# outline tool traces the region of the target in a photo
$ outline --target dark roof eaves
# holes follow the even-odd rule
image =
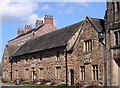
[[[18,55],[14,55],[16,56],[13,55],[10,57],[13,57],[11,58],[21,56],[33,53],[39,52],[51,49],[61,47],[66,46],[66,43],[63,44],[59,46],[54,47],[46,49],[36,50],[38,51],[33,51],[31,52]]]

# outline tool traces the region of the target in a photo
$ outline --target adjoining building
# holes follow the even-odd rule
[[[103,44],[100,42],[99,38],[99,34],[103,34],[107,35],[101,40],[105,43],[106,47],[107,70],[107,85],[110,86],[118,86],[120,82],[119,78],[120,68],[120,47],[119,49],[120,41],[120,32],[119,28],[120,28],[119,24],[120,20],[120,3],[118,2],[107,2],[107,8],[106,12],[105,19],[100,19],[96,18],[86,17],[85,20],[79,22],[57,30],[56,29],[53,24],[53,17],[51,16],[45,16],[45,21],[36,21],[41,24],[35,28],[35,29],[24,32],[20,30],[18,30],[19,36],[9,41],[5,48],[5,49],[2,61],[3,67],[3,80],[6,81],[13,81],[17,79],[21,79],[27,81],[32,81],[36,79],[41,80],[48,80],[53,81],[57,83],[66,82],[66,59],[67,61],[67,65],[68,83],[69,85],[73,85],[78,83],[86,85],[104,85],[104,74],[105,70],[104,69],[105,53]],[[25,27],[29,27],[31,26],[27,26]]]
[[[2,68],[3,76],[3,80],[5,80],[10,81],[12,76],[11,77],[11,72],[10,68],[11,70],[11,65],[10,61],[12,54],[16,51],[27,41],[34,38],[38,37],[42,35],[56,30],[55,26],[54,25],[54,18],[51,16],[45,15],[44,20],[36,20],[35,25],[35,29],[34,27],[33,29],[31,25],[25,25],[24,29],[20,28],[18,28],[17,33],[17,37],[16,37],[13,39],[9,41],[8,40],[8,44],[6,44],[4,51],[4,53],[2,59],[2,66],[3,70]]]
[[[111,0],[114,2],[107,2],[107,7],[105,19],[106,33],[106,39],[107,55],[107,82],[109,86],[114,86],[119,85],[120,87],[120,2],[117,1],[117,3],[115,0]]]

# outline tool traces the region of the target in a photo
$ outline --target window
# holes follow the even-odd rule
[[[84,42],[84,51],[87,52],[92,51],[92,40],[88,40]]]
[[[120,9],[119,2],[116,2],[117,6],[117,10],[119,13]]]
[[[56,78],[59,79],[60,79],[60,72],[61,68],[60,67],[56,67],[56,71],[55,75],[56,73]]]
[[[120,31],[118,32],[117,30],[115,33],[114,31],[115,39],[115,45],[119,45],[120,43]]]
[[[85,80],[85,66],[81,66],[80,69],[80,78],[81,80]]]
[[[120,31],[118,32],[119,34],[119,38],[118,36],[119,40],[119,46],[120,44]]]
[[[29,77],[29,69],[25,69],[25,72],[26,76],[25,76],[27,80]]]
[[[40,68],[39,73],[40,80],[41,79],[43,79],[43,68]]]
[[[57,54],[56,59],[56,61],[59,61],[59,56]]]
[[[18,77],[18,70],[15,70],[15,75],[17,79]]]
[[[98,66],[97,65],[93,65],[92,68],[92,73],[93,77],[92,75],[93,79],[94,80],[98,80]]]

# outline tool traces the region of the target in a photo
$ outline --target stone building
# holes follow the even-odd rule
[[[107,76],[108,82],[107,82],[109,86],[115,86],[119,85],[120,87],[120,2],[116,2],[113,0],[112,1],[114,2],[108,2],[107,5],[107,9],[105,18],[106,34],[106,38],[107,54],[107,69],[108,67],[107,72]]]
[[[32,29],[32,26],[30,25],[25,25],[24,29],[20,28],[18,28],[17,35],[18,36],[13,39],[9,41],[8,42],[8,43],[5,47],[3,57],[1,58],[3,58],[2,62],[2,66],[3,70],[2,69],[3,75],[3,80],[7,80],[7,81],[9,80],[10,82],[11,76],[11,69],[10,71],[11,67],[10,58],[15,51],[17,51],[18,48],[24,44],[27,40],[35,38],[42,35],[46,33],[52,32],[52,31],[56,30],[55,26],[54,25],[54,18],[51,16],[45,15],[44,20],[45,21],[41,20],[36,20],[35,26],[36,27]]]
[[[26,81],[31,81],[35,80],[36,77],[41,80],[42,79],[55,81],[57,83],[65,82],[67,80],[65,79],[66,75],[65,61],[67,58],[68,72],[68,82],[71,86],[72,84],[80,82],[86,84],[94,85],[98,85],[102,84],[103,80],[103,49],[101,43],[99,42],[98,33],[104,31],[104,21],[105,20],[87,17],[86,18],[85,20],[74,24],[55,31],[30,40],[29,40],[25,43],[16,51],[12,54],[11,59],[11,72],[12,79],[13,81],[17,79],[22,79]]]
[[[101,41],[105,43],[107,55],[107,71],[107,85],[110,86],[118,86],[120,82],[119,78],[120,70],[120,52],[119,48],[120,40],[119,24],[120,18],[120,3],[115,1],[113,2],[107,2],[107,8],[105,16],[105,19],[99,19],[95,18],[87,17],[82,21],[66,27],[57,30],[56,31],[54,26],[53,25],[53,19],[50,15],[45,17],[50,19],[43,19],[45,20],[44,25],[42,21],[38,21],[37,20],[38,24],[36,23],[36,28],[32,30],[28,29],[32,27],[30,26],[25,26],[27,27],[26,32],[22,30],[18,30],[19,36],[9,41],[5,48],[3,57],[2,61],[3,67],[3,80],[9,81],[13,81],[17,79],[22,79],[26,81],[32,81],[36,79],[41,80],[45,79],[46,80],[54,81],[57,83],[66,82],[66,61],[67,63],[68,85],[73,85],[77,83],[80,83],[86,85],[104,85],[104,72],[105,74],[104,66],[104,62],[105,58],[104,53],[105,53],[104,49],[104,45],[100,42],[99,35],[100,34],[106,34],[105,38]],[[48,23],[50,27],[46,26]],[[39,24],[42,24],[38,26],[37,25]],[[21,41],[25,39],[25,41]],[[30,34],[30,39],[29,37]]]

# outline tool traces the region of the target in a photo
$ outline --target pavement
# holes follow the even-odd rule
[[[28,87],[21,85],[10,84],[2,83],[1,79],[2,77],[0,75],[0,88],[30,88],[32,87]]]

